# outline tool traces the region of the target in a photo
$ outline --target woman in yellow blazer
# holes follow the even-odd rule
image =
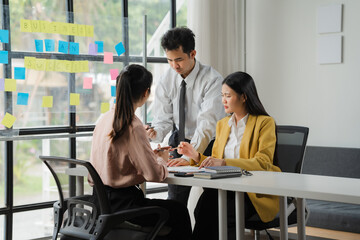
[[[278,167],[274,165],[274,156],[276,144],[276,127],[274,119],[267,114],[258,96],[254,81],[251,76],[243,72],[235,72],[224,79],[222,87],[222,100],[226,113],[232,114],[218,121],[216,128],[216,136],[212,151],[212,155],[208,157],[196,152],[194,148],[188,143],[182,142],[180,143],[178,152],[191,158],[191,165],[195,165],[200,167],[213,166],[221,166],[226,165],[239,167],[249,171],[281,171]],[[193,233],[193,239],[218,239],[218,228],[217,191],[213,189],[204,189],[195,209],[195,219],[196,221]],[[248,218],[257,213],[263,222],[268,222],[274,219],[279,209],[279,202],[278,197],[269,195],[248,193],[245,196],[245,218]],[[228,192],[228,212],[229,238],[231,238],[231,231],[232,227],[235,223],[234,211],[234,192]]]

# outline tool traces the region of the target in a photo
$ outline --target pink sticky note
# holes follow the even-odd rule
[[[92,89],[92,85],[93,79],[90,77],[85,77],[83,81],[83,89]]]
[[[109,64],[113,64],[113,53],[111,52],[104,52],[104,63]]]
[[[110,69],[111,80],[116,80],[116,79],[119,74],[118,69]]]

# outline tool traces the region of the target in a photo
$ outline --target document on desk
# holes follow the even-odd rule
[[[190,173],[200,172],[204,172],[204,170],[194,166],[180,166],[176,167],[167,167],[168,171],[171,173],[183,172]]]

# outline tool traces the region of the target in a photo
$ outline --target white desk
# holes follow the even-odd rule
[[[360,189],[360,179],[333,177],[313,175],[288,173],[256,171],[252,171],[253,176],[244,176],[237,178],[213,179],[214,180],[202,179],[174,177],[171,173],[164,183],[192,186],[198,186],[219,189],[219,225],[219,239],[226,240],[227,236],[226,201],[226,191],[236,191],[236,203],[237,239],[244,239],[244,221],[243,200],[245,192],[252,192],[256,193],[276,195],[280,196],[280,211],[281,239],[288,239],[287,228],[286,205],[287,207],[286,196],[297,197],[298,239],[305,239],[305,209],[304,198],[358,204],[360,204],[360,191],[355,189]]]
[[[245,224],[244,215],[244,193],[247,192],[276,195],[280,196],[280,225],[281,233],[280,240],[288,240],[286,205],[287,206],[286,196],[297,197],[298,239],[306,239],[305,230],[305,209],[304,198],[357,204],[360,204],[360,179],[333,177],[313,175],[288,173],[257,171],[252,171],[253,176],[244,176],[237,178],[211,179],[213,180],[187,177],[175,177],[172,173],[163,183],[191,186],[196,186],[219,189],[219,239],[223,240],[227,240],[227,214],[226,210],[227,206],[226,191],[236,191],[236,204],[237,240],[244,239],[244,228]],[[67,169],[66,173],[70,175],[80,176],[87,176],[87,169]]]

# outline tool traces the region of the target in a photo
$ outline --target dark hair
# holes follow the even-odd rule
[[[165,51],[170,50],[175,50],[182,46],[183,52],[189,55],[191,51],[195,49],[195,36],[194,34],[189,28],[185,27],[177,27],[179,28],[174,28],[169,30],[162,36],[161,41],[161,45],[162,47]]]
[[[113,128],[109,135],[113,142],[121,136],[128,128],[131,124],[134,117],[134,103],[140,100],[143,95],[147,89],[151,90],[150,89],[153,80],[152,75],[147,69],[140,65],[132,64],[124,68],[116,79],[117,83],[116,92],[116,105],[114,117],[113,122]]]
[[[222,84],[226,84],[227,85],[232,89],[233,89],[240,97],[243,93],[246,98],[245,104],[247,112],[252,115],[264,115],[269,116],[262,104],[259,98],[253,78],[248,74],[244,72],[236,72],[229,75],[223,80]]]

